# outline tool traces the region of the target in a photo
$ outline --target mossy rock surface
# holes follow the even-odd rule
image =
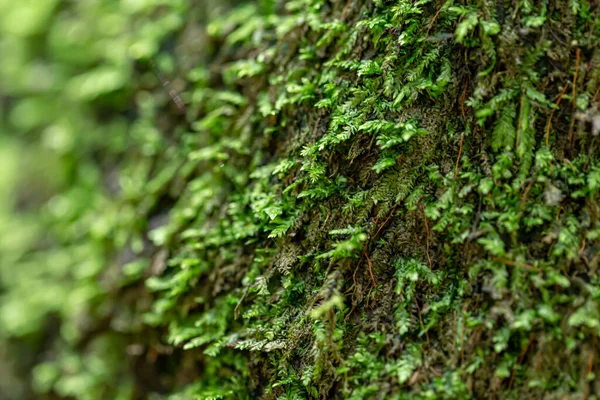
[[[595,1],[413,0],[380,1],[266,0],[238,4],[177,1],[85,1],[40,0],[0,4],[0,79],[1,87],[0,187],[14,194],[0,199],[0,397],[8,399],[214,399],[218,398],[479,399],[600,399],[600,207],[598,201],[600,185],[600,7]]]

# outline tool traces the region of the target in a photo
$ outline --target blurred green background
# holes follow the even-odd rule
[[[114,309],[114,288],[139,276],[139,266],[134,263],[124,272],[114,266],[129,261],[131,254],[145,247],[143,234],[147,228],[143,210],[153,206],[141,207],[149,171],[156,167],[168,140],[157,127],[158,109],[173,110],[168,96],[149,65],[154,61],[165,75],[173,76],[202,62],[209,51],[200,26],[209,14],[219,12],[227,2],[197,2],[192,8],[186,0],[26,0],[20,1],[0,0],[0,199],[0,399],[55,398],[130,398],[132,387],[119,337],[103,337],[85,354],[78,354],[76,344],[82,340],[82,332],[95,329],[95,324]],[[175,35],[183,35],[186,39],[175,44]],[[170,127],[169,120],[161,126]],[[181,86],[181,80],[172,83]]]
[[[597,273],[586,264],[594,282],[573,287],[566,274],[583,255],[585,239],[598,240],[596,222],[584,207],[594,210],[599,183],[594,148],[574,163],[557,157],[535,140],[534,121],[552,121],[554,99],[559,83],[588,79],[587,86],[571,104],[591,115],[598,74],[590,61],[592,75],[578,74],[580,49],[589,61],[596,35],[590,10],[573,1],[568,15],[558,9],[548,13],[548,25],[564,15],[577,40],[548,51],[545,5],[540,17],[531,2],[515,2],[514,16],[523,14],[524,26],[488,21],[488,9],[503,3],[464,1],[470,6],[435,10],[433,2],[397,2],[411,7],[388,7],[387,2],[355,2],[354,29],[342,22],[350,2],[260,0],[244,4],[220,20],[232,0],[0,0],[0,347],[0,399],[171,399],[243,397],[252,366],[277,366],[278,374],[259,375],[256,385],[316,395],[340,369],[356,387],[343,388],[358,397],[377,389],[377,382],[400,385],[416,376],[407,397],[422,389],[423,396],[462,395],[475,379],[480,392],[491,382],[513,386],[513,377],[534,371],[534,380],[515,381],[515,391],[549,387],[558,396],[591,387],[593,351],[598,328]],[[322,290],[329,272],[320,263],[299,273],[281,280],[281,292],[270,298],[268,283],[271,250],[293,260],[300,251],[296,245],[274,249],[264,240],[243,257],[251,267],[233,280],[241,285],[209,300],[190,292],[192,304],[206,305],[205,313],[194,313],[180,294],[217,263],[226,274],[248,240],[262,228],[263,239],[284,236],[291,227],[312,218],[309,228],[292,229],[298,237],[323,231],[313,242],[335,247],[348,266],[367,237],[360,226],[372,211],[381,216],[395,213],[397,203],[411,198],[413,213],[428,189],[436,194],[422,204],[423,214],[439,220],[435,242],[464,243],[477,233],[480,254],[466,265],[457,247],[436,246],[453,268],[434,274],[416,273],[425,263],[412,262],[412,256],[429,254],[429,238],[410,250],[385,253],[387,276],[410,283],[411,301],[399,301],[390,324],[405,331],[393,334],[393,354],[405,340],[409,344],[407,358],[383,357],[385,335],[372,330],[369,321],[339,323],[336,341],[330,341],[322,317],[291,322],[316,303],[303,301]],[[368,166],[363,183],[349,184],[340,170],[326,177],[328,149],[317,157],[326,141],[306,132],[293,140],[288,157],[264,157],[277,146],[268,134],[284,127],[285,132],[308,129],[328,107],[358,127],[369,122],[394,125],[367,115],[395,105],[415,107],[425,117],[441,109],[432,98],[452,87],[447,99],[460,93],[476,117],[506,116],[476,132],[461,131],[458,111],[451,125],[443,112],[427,123],[436,134],[422,138],[426,151],[412,174],[414,156],[382,174],[417,146],[382,154],[382,168]],[[187,221],[211,214],[222,224],[194,220],[187,245],[195,251],[198,238],[211,246],[202,256],[216,263],[203,263],[182,251],[180,273],[146,281],[166,268],[170,240]],[[495,135],[503,138],[492,152],[499,157],[490,169],[487,158],[471,163],[479,145],[465,151],[462,175],[450,149],[462,147],[464,134],[483,143]],[[464,47],[468,66],[486,69],[471,84],[475,98],[467,100],[469,80],[460,85],[449,54]],[[239,337],[234,315],[250,287],[262,296]],[[308,332],[301,345],[296,341],[282,358],[265,356],[278,333]],[[386,68],[405,69],[404,64],[418,68],[389,80],[390,99],[379,106],[371,88],[382,88]],[[549,353],[554,364],[546,368],[518,367],[535,336],[540,364]],[[153,70],[153,63],[189,105],[183,116]],[[571,109],[566,97],[551,127],[566,138]],[[344,188],[345,203],[331,217],[319,201]],[[419,279],[433,311],[424,325],[415,292]],[[493,42],[502,30],[509,33],[498,48],[498,64],[510,66],[500,79],[485,64],[497,65]],[[548,200],[546,192],[559,186],[573,194],[564,207]],[[420,33],[399,48],[383,32],[402,30]],[[384,289],[396,294],[369,315],[390,314],[391,302],[403,297],[401,284]],[[460,360],[442,355],[439,348],[459,349],[447,326],[460,327]],[[337,121],[327,140],[337,144],[349,140],[350,131]],[[351,208],[351,224],[324,232],[325,225]],[[464,43],[450,46],[428,38],[447,37],[456,27]],[[322,56],[328,46],[343,43],[330,70]],[[423,334],[436,325],[441,346],[424,346]],[[204,396],[169,394],[193,381]],[[406,213],[393,230],[405,248],[403,223],[418,217]],[[543,278],[509,270],[522,266],[552,272]],[[239,94],[236,79],[246,76],[258,81]],[[215,168],[191,180],[200,162],[209,160]],[[443,360],[444,365],[419,372],[422,359]],[[343,367],[321,375],[331,353]],[[213,358],[198,369],[192,354],[194,350]],[[262,352],[247,365],[244,351],[254,345]],[[500,233],[511,236],[515,253],[506,252]],[[437,167],[438,149],[446,171],[456,171],[442,179]],[[335,252],[311,252],[302,258],[328,259]],[[462,354],[467,327],[476,343]],[[183,202],[165,230],[169,212],[179,199]],[[482,206],[490,220],[477,232]],[[290,192],[313,177],[318,177],[301,193]],[[336,242],[330,237],[352,232],[352,239]],[[534,268],[522,262],[544,252]],[[245,109],[248,93],[258,121]],[[556,72],[537,59],[557,60]],[[295,156],[316,152],[301,166]],[[295,201],[303,197],[312,197],[296,212]],[[215,205],[227,201],[228,219]],[[310,217],[318,206],[325,222]],[[166,335],[173,347],[157,348]],[[587,243],[591,260],[597,260],[595,247]],[[573,265],[553,270],[564,258]],[[515,317],[515,325],[503,317],[504,310]],[[226,152],[243,156],[234,164]],[[483,292],[463,304],[464,295]],[[429,8],[426,21],[417,5]],[[186,185],[192,186],[187,199],[181,193]],[[317,277],[307,283],[302,278],[315,272]],[[287,35],[302,46],[288,46]],[[277,16],[274,10],[285,5],[287,11]],[[252,122],[266,130],[255,133]],[[317,102],[316,90],[327,96]],[[154,370],[143,359],[153,358]],[[180,309],[183,318],[170,319]]]

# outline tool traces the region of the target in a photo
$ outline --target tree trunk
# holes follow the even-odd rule
[[[46,285],[67,298],[53,306],[43,299],[25,306],[39,311],[1,334],[36,356],[26,362],[33,370],[33,396],[92,399],[168,397],[179,399],[240,398],[462,399],[595,398],[600,394],[598,339],[600,335],[600,233],[598,135],[600,131],[600,8],[595,1],[413,0],[379,1],[269,0],[233,6],[222,15],[207,7],[181,4],[130,11],[131,27],[141,27],[122,62],[126,80],[110,74],[108,56],[85,78],[75,74],[59,92],[79,107],[74,116],[90,113],[88,140],[85,127],[73,123],[73,146],[56,155],[65,171],[51,199],[19,189],[22,201],[14,215],[49,215],[50,239],[33,241],[10,266],[42,260],[49,277],[23,289],[23,280],[3,278],[2,320],[10,322],[21,295]],[[15,87],[8,93],[8,124],[17,132],[46,132],[19,144],[43,143],[55,121],[30,126],[19,119],[19,105],[35,96]],[[143,48],[151,32],[161,51]],[[32,201],[47,205],[38,212],[22,205]],[[76,65],[56,55],[52,65]]]

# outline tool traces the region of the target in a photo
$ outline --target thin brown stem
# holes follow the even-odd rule
[[[464,104],[466,100],[467,91],[469,84],[469,76],[467,76],[465,86],[463,90],[463,93],[461,97],[461,104],[460,102],[461,109],[461,113],[464,121],[466,122],[466,117],[465,106]]]
[[[533,185],[534,182],[531,182],[526,188],[522,196],[522,198],[519,215],[519,219],[520,219],[523,213],[527,197],[527,195],[529,191]]]
[[[551,127],[552,120],[553,116],[561,101],[567,89],[567,85],[564,85],[564,86],[561,92],[558,97],[558,99],[555,104],[555,108],[551,111],[548,122],[546,127],[545,142],[547,148],[549,148],[549,138]]]
[[[521,352],[519,359],[516,365],[512,370],[507,392],[511,392],[510,391],[513,385],[516,372],[517,368],[522,364],[526,354],[532,343],[534,339],[534,335],[532,334],[531,334],[528,342]]]
[[[245,290],[242,297],[240,299],[236,305],[236,306],[234,309],[234,320],[237,320],[238,312],[238,310],[243,301],[247,295],[250,287],[250,285],[248,285]]]
[[[417,308],[419,320],[421,328],[424,332],[425,333],[428,347],[430,347],[430,340],[427,331],[426,331],[424,326],[421,311],[417,300],[415,297],[414,301]]]
[[[346,14],[349,8],[349,6],[351,2],[352,1],[348,0],[346,4],[340,17],[340,21],[343,21]]]
[[[572,96],[572,106],[574,112],[576,109],[576,92],[577,81],[580,63],[581,55],[581,49],[578,48],[576,52],[576,65],[573,79]],[[574,129],[575,118],[572,116],[569,130],[568,139],[569,153],[572,148],[572,144]]]
[[[429,253],[429,238],[430,236],[428,224],[428,219],[427,219],[424,206],[423,207],[423,213],[426,231],[426,253],[429,265],[429,268],[432,269],[432,262]]]
[[[531,271],[540,272],[539,268],[537,268],[528,264],[512,261],[497,257],[492,257],[493,261],[499,262],[508,266],[518,267]]]
[[[363,253],[367,260],[368,265],[368,269],[373,285],[374,288],[378,287],[377,286],[377,284],[375,280],[373,272],[372,267],[371,261],[366,251]]]
[[[521,125],[522,114],[524,103],[525,90],[523,88],[522,90],[522,95],[520,99],[520,108],[519,115],[517,123],[517,127],[515,145],[515,150],[518,151],[520,137]]]
[[[420,51],[422,52],[428,37],[431,29],[433,25],[437,19],[442,10],[443,6],[441,7],[440,7],[434,16],[428,27],[423,44]]]
[[[458,175],[458,171],[459,163],[462,153],[463,147],[464,134],[464,130],[461,134],[459,145],[459,150],[456,162],[455,171],[455,179]]]

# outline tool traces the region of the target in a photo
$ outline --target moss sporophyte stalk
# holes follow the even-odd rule
[[[6,399],[257,399],[446,399],[599,398],[600,339],[599,221],[600,7],[593,1],[392,0],[198,2],[90,1],[40,0],[0,5],[2,129],[10,134],[0,139],[1,186],[15,195],[0,199],[0,385]]]

